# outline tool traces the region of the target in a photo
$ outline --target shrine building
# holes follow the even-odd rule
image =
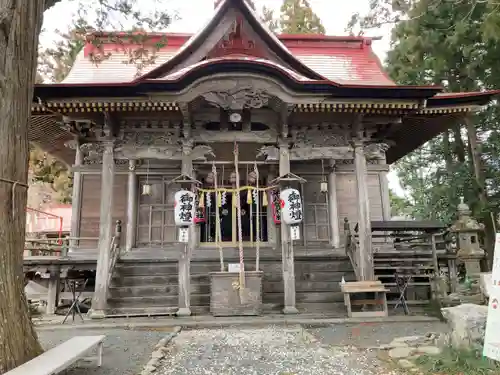
[[[92,309],[94,316],[174,314],[183,315],[206,312],[211,305],[209,273],[232,271],[263,271],[261,299],[264,311],[292,313],[343,302],[338,283],[343,280],[375,280],[373,225],[392,219],[387,176],[390,165],[490,102],[497,92],[446,93],[439,86],[399,86],[388,77],[372,49],[372,40],[368,37],[272,34],[244,0],[221,0],[211,19],[196,35],[151,33],[144,43],[136,36],[118,32],[92,34],[64,82],[36,85],[29,133],[30,141],[71,167],[74,172],[71,231],[68,256],[49,261],[32,260],[30,265],[60,267],[96,270]],[[186,233],[176,226],[174,201],[177,192],[187,190],[194,192],[195,222]],[[300,196],[294,233],[281,220],[280,192],[292,187]],[[154,56],[148,62],[126,63],[129,51],[144,49]],[[346,225],[356,228],[356,254],[346,254]],[[155,51],[154,45],[165,45]]]

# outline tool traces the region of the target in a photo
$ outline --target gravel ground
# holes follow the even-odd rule
[[[187,331],[182,331],[172,342],[165,361],[161,364],[156,373],[160,375],[267,375],[391,375],[391,371],[382,368],[380,363],[375,358],[366,356],[364,352],[351,348],[337,348],[333,350],[322,347],[319,343],[311,342],[301,327],[286,328],[280,327],[269,327],[260,329],[210,329]]]
[[[395,337],[412,336],[423,336],[427,333],[433,332],[438,333],[447,332],[447,327],[446,323],[440,322],[416,322],[412,323],[385,323],[387,324],[373,323],[352,324],[344,325],[333,325],[326,327],[308,329],[308,332],[318,339],[323,345],[334,346],[340,346],[351,345],[360,348],[371,348],[390,343]]]
[[[92,363],[77,364],[66,372],[65,375],[136,375],[140,373],[143,367],[149,360],[156,344],[162,338],[166,336],[168,332],[113,329],[88,330],[80,329],[73,330],[60,330],[54,331],[44,330],[37,333],[44,349],[49,349],[69,339],[74,336],[95,335],[106,335],[103,352],[103,365],[99,368]]]

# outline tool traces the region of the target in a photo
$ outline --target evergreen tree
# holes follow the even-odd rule
[[[45,81],[57,83],[62,82],[70,71],[78,56],[85,44],[84,36],[90,27],[81,17],[74,24],[68,32],[58,32],[60,39],[53,47],[40,51],[38,56],[37,79],[38,83]],[[71,203],[72,191],[72,181],[71,174],[67,166],[37,147],[32,145],[29,161],[30,177],[30,183],[43,184],[45,188],[44,195],[61,203]]]
[[[33,98],[34,84],[37,79],[37,62],[38,42],[42,26],[44,12],[62,0],[18,0],[16,1],[0,1],[0,174],[4,180],[0,187],[0,274],[0,373],[5,373],[40,354],[42,350],[30,317],[24,289],[23,264],[23,250],[26,226],[26,190],[23,185],[27,185],[29,148],[28,137],[30,110]],[[109,23],[118,19],[118,24],[133,19],[139,27],[144,27],[150,30],[162,31],[170,24],[171,18],[166,10],[159,7],[152,12],[145,14],[138,1],[126,0],[94,0],[82,2],[82,14],[94,19],[93,23],[98,31],[107,27],[121,28]],[[139,47],[133,55],[125,54],[129,60],[141,60],[144,56]],[[157,49],[163,46],[155,41],[150,44]],[[15,184],[4,182],[12,180]]]
[[[284,34],[325,34],[325,29],[321,22],[320,18],[313,11],[308,0],[284,0],[280,10],[280,32]]]
[[[261,21],[268,26],[269,29],[273,32],[277,32],[278,28],[278,22],[274,17],[274,12],[270,9],[265,6],[263,6],[260,17]],[[246,0],[250,6],[254,11],[256,11],[256,7],[254,1],[255,0]]]
[[[416,1],[404,0],[397,2],[398,8],[392,9],[390,0],[374,0],[369,14],[364,17],[354,16],[349,26],[364,29],[376,27],[393,22],[392,47],[387,59],[387,68],[392,78],[398,83],[412,85],[438,84],[444,86],[446,91],[460,92],[500,87],[500,50],[498,29],[500,10],[489,3],[480,1],[465,2],[424,0]],[[498,135],[500,110],[494,103],[478,114],[473,114],[398,162],[395,167],[403,187],[408,193],[413,216],[422,219],[438,219],[449,223],[456,218],[456,208],[462,195],[472,209],[473,215],[486,225],[485,244],[491,258],[493,249],[494,219],[498,214],[500,199],[500,166],[497,161],[500,150],[500,139]]]
[[[268,8],[265,5],[262,9],[262,14],[261,18],[263,23],[267,25],[267,26],[272,32],[277,33],[279,29],[279,20],[275,19],[273,10]]]
[[[70,172],[65,164],[56,159],[34,145],[30,153],[30,165],[31,179],[30,184],[35,183],[42,184],[47,187],[47,192],[45,195],[55,199],[57,201],[63,203],[71,203],[72,193],[72,180]]]

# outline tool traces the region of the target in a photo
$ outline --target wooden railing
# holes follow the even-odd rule
[[[357,280],[360,280],[361,276],[360,265],[360,255],[357,236],[351,231],[350,225],[347,218],[344,218],[344,224],[345,246],[345,253],[349,258],[351,262]]]
[[[114,270],[116,263],[119,259],[121,247],[120,247],[122,227],[121,220],[117,220],[116,222],[114,235],[111,242],[110,251],[110,263],[109,265],[107,285],[110,285]]]
[[[25,241],[24,252],[25,256],[66,256],[68,249],[68,242],[64,240],[57,238],[52,239],[34,238],[26,238]]]
[[[405,270],[411,267],[413,272],[431,272],[437,276],[440,271],[440,267],[447,263],[451,273],[450,278],[454,278],[453,274],[455,267],[450,249],[450,240],[446,228],[436,223],[422,222],[402,222],[391,221],[387,222],[372,222],[372,248],[367,256],[367,260],[373,268],[376,264],[376,260],[382,261],[392,269],[398,269]],[[362,261],[358,243],[357,226],[353,230],[347,218],[344,218],[345,251],[351,262],[358,280],[362,277]],[[382,253],[384,259],[379,259]],[[420,265],[421,261],[426,263]]]
[[[80,249],[89,250],[89,247],[81,247],[73,245],[76,244],[80,241],[92,241],[97,244],[91,248],[97,249],[97,245],[99,238],[95,237],[71,237],[67,236],[62,239],[49,239],[29,238],[25,239],[24,256],[55,256],[66,257],[72,253],[70,252]]]

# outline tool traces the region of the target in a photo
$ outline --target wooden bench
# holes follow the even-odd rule
[[[48,375],[57,374],[66,369],[77,361],[83,359],[93,359],[97,360],[97,366],[102,366],[102,348],[105,335],[99,336],[76,336],[53,348],[45,352],[39,356],[24,364],[8,372],[3,375]],[[84,357],[97,347],[98,351],[97,357],[93,358]]]
[[[341,283],[341,290],[344,294],[344,302],[347,309],[348,317],[387,317],[388,315],[387,299],[386,294],[389,290],[385,288],[383,284],[379,281],[359,281],[355,282],[349,282]],[[352,305],[363,306],[368,305],[379,306],[383,309],[380,311],[364,311],[352,312]],[[375,295],[374,299],[351,300],[351,294],[370,293]]]

